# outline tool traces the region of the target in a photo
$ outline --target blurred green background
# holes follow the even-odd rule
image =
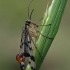
[[[28,12],[27,8],[28,10],[28,5],[30,1],[31,0],[0,0],[0,70],[20,70],[19,65],[15,59],[16,55],[19,51],[20,39],[21,35],[22,27],[24,24],[26,19],[28,19]],[[64,13],[62,18],[60,27],[58,32],[52,44],[46,57],[45,58],[45,59],[40,69],[41,70],[70,70],[70,0],[68,0]],[[30,10],[31,11],[34,7],[35,11],[33,12],[32,19],[34,21],[36,21],[43,17],[43,15],[46,9],[47,4],[49,1],[49,6],[52,0],[34,0],[31,5]]]

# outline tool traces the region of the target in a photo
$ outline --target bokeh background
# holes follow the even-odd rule
[[[22,27],[24,24],[26,19],[28,19],[28,12],[27,8],[28,10],[28,5],[30,1],[31,0],[0,0],[0,70],[20,70],[19,65],[15,59],[16,54],[19,52],[20,39],[21,35]],[[48,52],[47,56],[46,56],[42,65],[40,69],[41,70],[70,70],[70,0],[68,0],[63,16],[61,22],[58,33],[57,34]],[[32,16],[32,20],[35,21],[36,21],[43,17],[43,15],[46,9],[47,4],[49,1],[49,6],[52,0],[34,0],[31,5],[30,10],[30,12],[33,8],[35,9]]]

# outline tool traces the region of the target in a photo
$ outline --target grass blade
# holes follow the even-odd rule
[[[41,58],[38,53],[36,49],[35,52],[35,58],[37,66],[37,69],[35,70],[39,70],[40,67],[48,51],[50,47],[52,42],[58,31],[58,30],[62,16],[67,2],[67,0],[53,0],[48,10],[48,14],[49,13],[47,17],[47,9],[44,15],[43,22],[41,23],[46,25],[50,24],[52,25],[42,27],[41,30],[42,30],[41,33],[42,34],[47,37],[50,37],[48,38],[46,38],[41,35],[39,37],[36,44],[39,51],[41,53],[42,59]],[[31,70],[29,66],[27,66],[26,70]],[[52,39],[48,39],[50,38],[54,38]]]

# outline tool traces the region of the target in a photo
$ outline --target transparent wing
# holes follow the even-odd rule
[[[41,58],[42,61],[42,57],[41,54],[37,48],[37,47],[33,40],[31,36],[29,35],[32,42],[39,55]]]

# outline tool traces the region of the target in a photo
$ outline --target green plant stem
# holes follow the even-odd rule
[[[39,70],[40,67],[51,45],[51,44],[58,31],[58,28],[59,28],[60,22],[64,11],[64,8],[65,8],[67,2],[67,0],[53,0],[51,6],[49,7],[49,9],[48,9],[48,16],[47,16],[47,11],[45,12],[42,24],[44,24],[44,25],[48,25],[48,26],[45,26],[41,28],[42,31],[41,31],[41,34],[43,34],[44,36],[49,37],[49,38],[45,38],[45,37],[43,37],[42,35],[39,36],[39,39],[37,41],[36,45],[39,52],[41,53],[41,57],[39,55],[38,53],[37,50],[35,50],[35,60],[36,60],[36,66],[37,66],[37,69],[36,70]],[[26,70],[31,70],[29,66],[27,66]],[[49,25],[49,24],[51,24]],[[50,39],[50,38],[52,38]],[[41,58],[42,57],[42,59]]]
[[[67,0],[53,0],[51,5],[48,10],[48,18],[46,14],[47,12],[47,10],[44,16],[43,23],[41,24],[49,25],[47,24],[52,24],[48,26],[44,26],[42,29],[41,34],[42,34],[47,37],[50,37],[48,38],[46,38],[41,35],[40,35],[38,40],[37,43],[37,47],[40,53],[41,53],[41,57],[39,55],[36,50],[35,57],[37,66],[37,70],[39,70],[40,67],[49,49],[53,40],[58,31],[58,30],[60,23],[64,10],[64,9],[66,5]],[[50,38],[54,38],[53,39],[48,39]],[[40,58],[42,57],[42,61]]]

